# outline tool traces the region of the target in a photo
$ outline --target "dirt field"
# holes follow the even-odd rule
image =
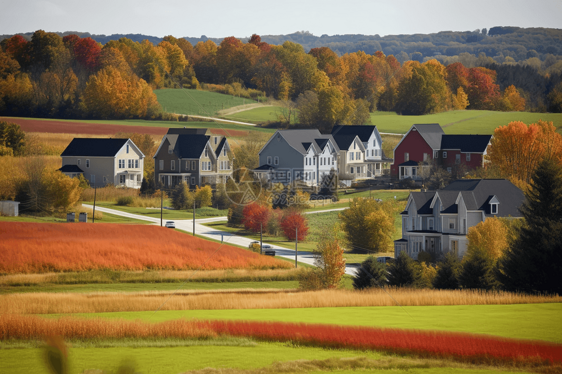
[[[25,132],[44,133],[82,134],[95,135],[114,135],[121,132],[147,134],[152,135],[162,136],[166,134],[168,130],[166,127],[155,127],[124,125],[102,124],[49,120],[0,117],[0,121],[6,121],[18,124]],[[225,129],[215,128],[211,128],[212,134],[224,135],[228,137],[244,137],[248,135],[248,131]]]

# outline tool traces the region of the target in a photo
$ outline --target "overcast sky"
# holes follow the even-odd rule
[[[298,31],[308,31],[316,36],[342,34],[390,35],[397,34],[432,33],[442,31],[470,31],[497,26],[539,27],[562,28],[562,0],[472,0],[468,1],[448,0],[293,0],[247,0],[243,1],[223,0],[89,0],[0,0],[0,34],[31,32],[40,29],[51,32],[76,31],[98,34],[143,34],[161,37],[168,35],[179,37],[190,36],[224,37],[228,36],[247,37],[254,33],[261,35],[289,34]]]

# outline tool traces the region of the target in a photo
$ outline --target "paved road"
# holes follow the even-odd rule
[[[213,117],[202,116],[194,115],[188,115],[189,118],[200,119],[207,120],[211,120],[215,122],[229,123],[242,125],[251,126],[256,126],[255,124],[251,123],[237,121],[229,120]]]
[[[246,247],[255,240],[240,236],[227,232],[214,229],[204,225],[207,223],[225,221],[228,217],[211,217],[213,218],[195,219],[195,233],[201,236],[226,243]],[[96,207],[96,210],[106,213],[149,222],[160,225],[160,219],[136,214],[129,213],[113,209],[101,207]],[[294,260],[295,258],[295,250],[285,248],[270,244],[264,241],[263,244],[269,244],[276,252],[276,256],[278,256]],[[176,228],[189,233],[193,233],[193,220],[174,220]],[[314,259],[311,252],[303,251],[298,251],[298,261],[310,265],[314,265]],[[356,271],[356,266],[346,266],[346,274],[355,275]],[[307,214],[321,213],[332,211],[339,211],[346,208],[339,208],[330,210],[307,212]],[[84,207],[93,208],[91,205],[83,204]]]

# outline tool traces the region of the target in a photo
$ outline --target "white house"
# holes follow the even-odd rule
[[[102,187],[109,184],[132,188],[140,188],[143,179],[144,155],[131,139],[91,138],[74,138],[61,155],[62,159],[62,167],[58,170],[71,177],[76,177],[81,174],[88,180],[91,186]]]

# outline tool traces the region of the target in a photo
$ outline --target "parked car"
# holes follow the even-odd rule
[[[165,227],[168,228],[176,229],[175,228],[175,222],[173,221],[168,221],[165,223]]]
[[[382,256],[377,258],[377,262],[385,264],[387,264],[391,263],[395,261],[395,258],[393,257],[386,256]]]

